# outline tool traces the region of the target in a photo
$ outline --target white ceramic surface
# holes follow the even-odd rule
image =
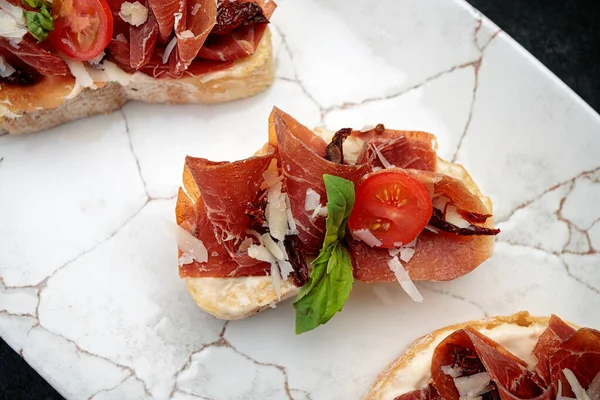
[[[68,399],[359,399],[378,373],[415,338],[438,327],[465,320],[529,309],[534,314],[556,313],[576,323],[600,329],[600,117],[561,82],[498,28],[461,0],[406,0],[354,1],[280,0],[272,25],[278,78],[272,88],[254,98],[216,106],[164,106],[130,103],[121,112],[82,120],[40,134],[0,137],[0,335]],[[345,310],[323,328],[295,337],[293,308],[290,302],[246,320],[226,324],[198,311],[178,277],[175,247],[161,221],[174,218],[174,198],[181,176],[183,158],[186,154],[228,160],[246,157],[266,140],[268,113],[275,104],[309,126],[323,124],[332,129],[378,123],[400,129],[425,129],[438,135],[441,156],[463,163],[493,201],[501,232],[494,257],[472,273],[453,282],[419,284],[426,301],[421,305],[412,303],[397,285],[356,285]]]

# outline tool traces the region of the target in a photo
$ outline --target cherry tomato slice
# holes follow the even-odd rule
[[[49,35],[47,40],[61,53],[73,59],[83,61],[93,59],[105,50],[111,40],[113,31],[113,17],[110,8],[105,0],[54,0],[53,5],[54,29]]]
[[[348,221],[349,226],[352,231],[367,229],[380,241],[383,248],[393,248],[412,242],[428,223],[432,214],[432,201],[427,189],[418,181],[405,173],[398,171],[386,171],[369,176],[356,190],[356,199],[354,207]]]

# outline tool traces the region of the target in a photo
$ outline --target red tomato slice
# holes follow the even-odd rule
[[[348,221],[349,226],[352,231],[367,229],[382,243],[379,247],[388,248],[398,247],[415,239],[428,223],[432,214],[432,201],[426,188],[417,180],[399,171],[387,171],[370,176],[357,188],[355,205]]]
[[[110,8],[105,0],[54,0],[52,12],[55,19],[55,28],[49,35],[47,40],[60,52],[73,59],[83,61],[92,59],[104,51],[112,38],[113,28],[113,18]]]

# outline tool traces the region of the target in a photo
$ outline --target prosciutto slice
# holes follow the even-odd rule
[[[129,63],[132,69],[138,70],[150,62],[152,56],[155,50],[159,30],[157,21],[152,10],[149,9],[147,21],[139,27],[131,26],[129,31],[130,43],[130,56]]]
[[[249,227],[250,219],[246,214],[247,202],[256,200],[262,181],[262,175],[267,169],[274,155],[274,149],[270,148],[267,154],[233,162],[213,162],[202,158],[186,157],[186,165],[198,187],[205,203],[208,217],[214,227],[216,237],[221,243],[233,240],[236,241],[245,237],[245,230]]]
[[[276,136],[276,143],[281,161],[281,168],[285,179],[293,216],[296,221],[299,237],[303,244],[304,250],[310,254],[317,253],[321,248],[325,233],[325,217],[313,217],[313,211],[306,211],[305,206],[307,190],[311,189],[319,195],[323,206],[326,202],[326,193],[322,175],[327,174],[339,176],[356,183],[370,170],[369,164],[355,165],[343,165],[334,163],[324,159],[326,143],[290,116],[275,107],[273,113],[273,125]]]
[[[573,372],[584,389],[588,387],[592,381],[600,371],[600,332],[589,328],[581,328],[561,344],[559,348],[550,356],[550,372],[553,387],[557,389],[559,380],[562,384],[563,396],[574,397],[572,390],[562,371],[567,368]]]
[[[546,329],[539,338],[532,352],[537,356],[541,357],[534,371],[530,370],[524,361],[515,356],[502,346],[481,333],[469,327],[454,332],[445,338],[434,350],[431,367],[431,381],[428,387],[398,396],[395,400],[411,400],[428,399],[435,394],[446,400],[457,400],[461,398],[453,378],[457,376],[465,377],[484,372],[490,376],[491,384],[490,391],[482,395],[483,399],[522,400],[547,400],[557,398],[559,383],[562,389],[562,396],[575,397],[563,371],[566,367],[572,372],[585,390],[600,372],[600,331],[588,328],[583,328],[576,330],[556,316],[552,316]],[[446,373],[450,367],[453,371],[453,377]]]
[[[5,38],[0,37],[0,47],[11,53],[23,62],[33,68],[41,74],[46,76],[61,75],[70,75],[70,70],[64,60],[57,55],[45,50],[30,38],[26,35],[21,42],[13,44]]]
[[[528,370],[526,363],[492,340],[467,326],[464,330],[458,330],[450,335],[435,348],[431,369],[433,385],[443,399],[459,399],[459,394],[452,377],[444,372],[442,367],[450,366],[456,370],[460,371],[463,376],[468,376],[482,372],[487,372],[503,400],[512,399],[551,399],[551,391],[546,388],[542,388],[535,382],[535,374]]]
[[[548,327],[540,337],[532,353],[538,358],[538,363],[535,370],[547,385],[551,382],[550,371],[550,357],[561,345],[565,341],[574,334],[576,330],[553,314],[550,319]]]
[[[442,281],[451,280],[464,275],[478,266],[491,255],[493,236],[461,236],[445,232],[435,233],[425,229],[417,237],[414,256],[404,266],[412,280]],[[421,182],[429,192],[432,197],[444,196],[459,208],[466,211],[479,214],[486,214],[488,210],[479,197],[470,192],[462,182],[449,176],[433,172],[408,169],[401,171],[410,175]],[[397,280],[394,274],[388,267],[387,263],[391,258],[387,249],[372,248],[363,242],[352,241],[349,247],[353,262],[355,279],[366,282],[389,282]],[[485,225],[491,227],[493,221],[489,220]],[[373,174],[384,173],[378,171]]]
[[[180,12],[182,16],[180,20],[175,20],[175,28],[177,44],[177,51],[171,55],[171,73],[176,76],[180,76],[189,66],[197,56],[205,41],[216,22],[217,6],[216,0],[187,0]]]
[[[168,42],[172,34],[175,22],[175,14],[185,9],[186,0],[148,0],[150,6],[157,19],[161,41],[164,43]]]
[[[231,61],[252,55],[255,51],[265,31],[267,25],[263,23],[247,26],[243,26],[236,29],[230,34],[211,34],[207,39],[203,46],[198,53],[199,57],[210,60],[223,61]],[[262,9],[264,16],[269,19],[276,7],[275,3],[270,0],[260,0],[256,2]]]
[[[177,222],[183,228],[202,241],[207,249],[208,255],[208,262],[204,263],[193,262],[181,265],[179,269],[180,278],[214,277],[218,276],[222,277],[266,275],[270,267],[268,264],[254,263],[250,265],[242,266],[231,257],[225,247],[219,242],[214,234],[214,230],[212,225],[208,218],[205,205],[201,196],[196,199],[195,204],[180,188],[177,200],[177,213],[180,217]]]

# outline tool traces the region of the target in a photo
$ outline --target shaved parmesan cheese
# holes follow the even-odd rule
[[[167,221],[166,227],[175,239],[179,249],[184,253],[180,259],[180,263],[182,260],[186,264],[190,263],[195,260],[200,263],[204,263],[208,261],[208,253],[206,248],[202,241],[197,238],[180,226],[174,223]]]
[[[0,77],[6,78],[7,77],[11,75],[16,71],[11,65],[6,62],[2,56],[0,56]]]
[[[395,168],[395,166],[388,161],[383,155],[376,145],[372,145],[372,147],[376,154],[379,159],[384,167],[385,168]]]
[[[362,139],[354,137],[348,137],[343,143],[342,147],[344,159],[344,163],[351,165],[356,165],[361,154],[362,154],[364,147],[364,142]]]
[[[571,370],[565,367],[562,371],[571,387],[571,389],[575,395],[577,400],[591,400],[587,393]]]
[[[195,16],[197,14],[201,7],[201,5],[200,3],[196,3],[192,9],[191,14],[193,16]]]
[[[328,210],[326,206],[323,206],[319,205],[314,211],[312,215],[311,214],[311,219],[313,219],[313,220],[318,217],[327,217],[328,215]]]
[[[173,37],[169,43],[168,43],[163,52],[162,57],[162,63],[166,65],[168,61],[171,53],[174,49],[177,43],[177,38]]]
[[[267,193],[267,204],[265,210],[265,217],[272,237],[280,241],[283,241],[289,228],[288,223],[287,208],[285,198],[285,194],[282,193],[282,183],[280,182],[270,187]]]
[[[100,64],[105,55],[105,52],[103,51],[97,56],[89,60],[88,59],[88,63],[93,64],[91,65],[96,65]]]
[[[180,38],[193,38],[195,36],[193,32],[190,30],[184,30],[186,31],[182,31],[178,36]]]
[[[289,201],[289,197],[286,192],[285,196],[286,208],[286,214],[289,228],[287,232],[288,235],[296,235],[298,234],[297,225],[292,213],[290,199]]]
[[[285,259],[284,254],[281,250],[280,248],[271,237],[268,233],[266,233],[262,235],[262,243],[277,260],[283,260]]]
[[[413,248],[404,247],[400,249],[400,260],[407,263],[408,262],[411,260],[415,253],[415,249]]]
[[[461,377],[454,378],[454,383],[460,395],[469,398],[473,398],[481,395],[488,392],[494,388],[490,384],[490,377],[487,372],[483,372],[472,375]]]
[[[93,79],[88,70],[82,62],[71,59],[65,57],[64,60],[69,68],[71,73],[75,78],[75,83],[72,90],[64,99],[71,99],[77,96],[83,89],[88,88],[95,89],[97,88]]]
[[[453,378],[456,378],[461,376],[462,375],[462,371],[460,368],[456,368],[456,369],[451,366],[447,365],[449,366],[442,366],[441,369],[443,373]]]
[[[311,188],[306,189],[305,206],[305,211],[312,211],[316,209],[316,208],[320,206],[320,194]]]
[[[5,0],[0,0],[0,36],[10,40],[11,44],[20,42],[28,31],[26,27],[26,23],[23,12],[21,8],[11,4]]]
[[[448,222],[460,228],[467,228],[471,225],[469,222],[462,218],[462,217],[457,211],[457,207],[453,205],[449,205],[446,210],[445,219]]]
[[[400,253],[400,248],[390,248],[389,250],[388,248],[388,253],[389,253],[392,258]]]
[[[596,400],[600,399],[600,372],[597,373],[597,374],[590,384],[587,390],[588,395],[592,400]]]
[[[138,1],[133,3],[129,2],[123,2],[120,9],[119,14],[122,20],[132,25],[137,27],[145,23],[148,17],[148,9]]]
[[[281,300],[281,278],[279,268],[277,264],[278,263],[273,262],[272,264],[271,262],[271,278],[273,287],[277,295],[278,300]]]
[[[370,230],[366,229],[361,229],[353,231],[352,232],[353,236],[364,242],[368,245],[372,247],[378,247],[382,245],[382,242],[376,238]]]
[[[276,261],[275,257],[271,253],[264,245],[251,244],[247,251],[249,256],[257,260],[266,262],[271,263],[275,263]]]
[[[119,33],[115,38],[116,40],[124,43],[128,43],[128,41],[124,34],[123,33]]]
[[[394,274],[399,283],[403,289],[415,302],[422,303],[424,299],[423,297],[410,278],[408,272],[406,271],[397,257],[393,257],[392,259],[388,261],[388,265],[390,269]]]
[[[439,229],[430,225],[426,225],[428,226],[425,226],[425,230],[426,229],[431,232],[437,234],[439,233]]]
[[[114,63],[106,60],[99,64],[92,67],[86,69],[95,82],[116,82],[123,86],[127,86],[131,81],[132,75],[124,71]]]
[[[181,12],[176,12],[178,13],[174,13],[174,28],[176,32],[178,31],[178,27],[183,15]],[[185,4],[184,2],[183,4]],[[181,8],[180,9],[181,11]]]
[[[277,263],[278,265],[283,279],[288,279],[289,275],[293,272],[293,269],[292,264],[285,260],[278,260]]]

